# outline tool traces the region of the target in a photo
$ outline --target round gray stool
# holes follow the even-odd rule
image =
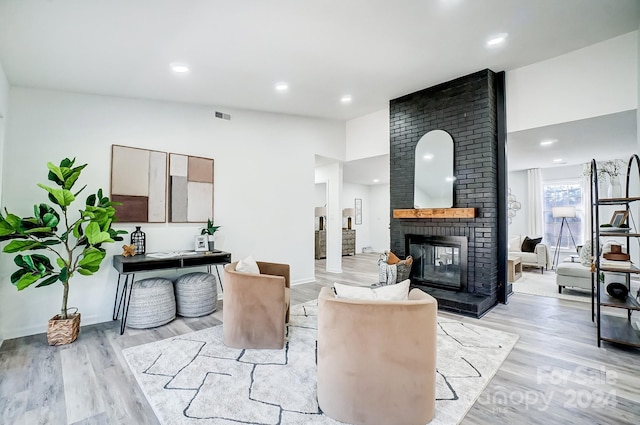
[[[171,280],[163,278],[149,278],[134,282],[132,288],[126,324],[127,327],[141,329],[156,327],[163,325],[175,319],[176,315],[176,307],[173,284]]]
[[[177,278],[175,282],[175,289],[177,314],[186,317],[198,317],[210,314],[217,309],[217,280],[215,276],[211,274],[202,272],[195,272],[183,275]]]

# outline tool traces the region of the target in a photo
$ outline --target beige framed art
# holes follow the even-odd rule
[[[214,159],[170,153],[169,158],[169,200],[168,204],[169,210],[169,222],[177,223],[190,222],[206,222],[208,218],[213,219],[214,201]]]
[[[117,145],[112,145],[111,160],[111,200],[123,204],[115,207],[119,222],[152,223],[166,222],[167,198],[167,153],[156,151]]]

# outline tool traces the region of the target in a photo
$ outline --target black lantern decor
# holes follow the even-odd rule
[[[136,225],[136,230],[131,233],[131,244],[135,244],[135,254],[145,254],[146,250],[146,237],[145,233],[141,231],[141,227]]]

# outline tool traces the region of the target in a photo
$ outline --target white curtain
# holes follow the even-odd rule
[[[528,214],[528,236],[544,236],[543,213],[543,199],[541,173],[539,169],[527,169],[528,185],[528,200],[527,204]]]

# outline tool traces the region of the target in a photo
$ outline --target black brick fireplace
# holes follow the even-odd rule
[[[500,301],[506,301],[506,208],[504,200],[506,187],[504,125],[504,73],[497,74],[488,69],[401,97],[390,101],[390,165],[391,251],[409,256],[408,236],[451,237],[464,238],[467,248],[464,284],[456,288],[429,284],[412,276],[412,284],[437,298],[441,308],[480,317]],[[454,140],[454,172],[456,179],[454,185],[453,208],[475,208],[475,218],[393,218],[393,210],[414,208],[414,194],[415,148],[421,137],[431,130],[445,130]]]

